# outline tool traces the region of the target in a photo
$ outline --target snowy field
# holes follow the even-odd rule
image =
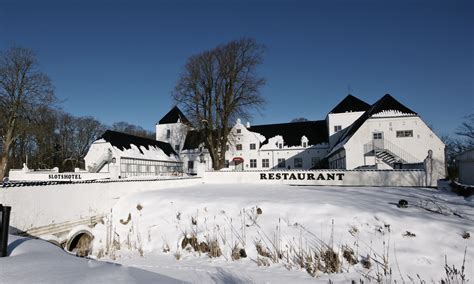
[[[275,185],[203,185],[161,190],[134,194],[120,200],[106,220],[94,229],[93,257],[157,273],[188,282],[199,283],[300,283],[320,281],[326,284],[330,278],[334,282],[346,283],[351,280],[370,282],[385,281],[410,282],[439,282],[446,277],[445,263],[459,270],[457,278],[461,279],[461,273],[474,282],[474,248],[473,244],[474,214],[474,200],[431,189],[409,188],[322,187]],[[408,208],[400,208],[396,205],[400,199],[408,200]],[[464,273],[460,272],[465,258]]]
[[[463,273],[469,282],[474,281],[474,247],[473,243],[474,215],[474,200],[432,189],[409,188],[327,187],[315,186],[202,184],[195,186],[159,190],[132,194],[120,199],[104,222],[94,228],[93,254],[90,259],[75,257],[44,241],[11,236],[9,240],[9,257],[0,259],[0,283],[195,283],[329,283],[346,283],[352,280],[376,283],[421,283],[420,279],[429,283],[437,283],[446,278],[446,259],[451,277],[461,280]],[[396,205],[401,198],[408,201],[408,208],[400,208]],[[458,270],[457,274],[453,272],[453,266]]]

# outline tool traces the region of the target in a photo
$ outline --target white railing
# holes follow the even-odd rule
[[[98,160],[99,163],[98,164],[94,163],[92,167],[88,167],[89,172],[95,173],[99,172],[106,163],[110,163],[112,160],[112,153],[113,152],[109,151],[108,152],[101,155]]]
[[[417,163],[422,162],[404,150],[399,147],[388,140],[384,139],[376,139],[368,143],[364,144],[364,154],[366,155],[373,152],[381,151],[385,151],[393,156],[398,159],[403,163]]]

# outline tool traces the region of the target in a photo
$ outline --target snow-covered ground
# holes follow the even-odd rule
[[[196,186],[165,189],[134,194],[121,199],[104,222],[94,229],[93,253],[95,257],[169,276],[180,280],[198,283],[299,283],[331,280],[339,282],[382,279],[386,280],[439,282],[445,275],[445,258],[450,267],[462,268],[465,249],[467,249],[464,273],[468,279],[474,279],[474,200],[431,189],[410,188],[322,187],[275,185],[257,185],[204,184]],[[408,200],[408,208],[400,208],[396,205],[400,199]]]
[[[0,258],[0,283],[101,283],[180,283],[184,282],[173,278],[140,269],[88,259],[76,257],[67,253],[58,247],[45,241],[9,235],[8,257]]]

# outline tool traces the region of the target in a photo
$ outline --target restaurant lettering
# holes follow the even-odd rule
[[[260,180],[317,180],[335,180],[342,181],[343,179],[344,173],[260,173]]]

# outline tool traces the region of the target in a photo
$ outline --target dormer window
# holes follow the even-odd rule
[[[334,128],[334,133],[336,133],[342,130],[342,125],[335,125]]]
[[[304,149],[305,148],[308,146],[308,138],[306,136],[302,136],[301,141],[301,145]]]
[[[237,129],[236,132],[237,134],[241,134],[241,129]]]

